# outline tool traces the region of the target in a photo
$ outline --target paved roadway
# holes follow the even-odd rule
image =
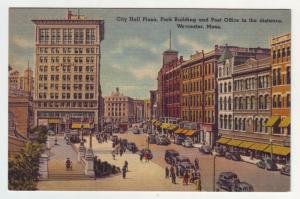
[[[220,173],[224,171],[231,171],[236,173],[239,177],[241,181],[245,181],[253,185],[255,191],[261,191],[270,192],[274,191],[283,192],[290,190],[290,177],[288,176],[281,175],[279,171],[268,171],[257,168],[256,165],[244,162],[239,162],[228,160],[222,157],[216,157],[216,181]],[[209,191],[213,191],[213,156],[209,155],[205,155],[200,153],[197,148],[186,148],[182,146],[174,144],[171,144],[167,146],[162,146],[154,144],[150,144],[150,149],[154,155],[153,162],[159,165],[164,169],[167,165],[164,159],[164,153],[166,149],[173,149],[177,150],[180,154],[189,157],[192,162],[196,158],[198,158],[200,163],[200,170],[202,178],[202,184],[205,190]],[[130,132],[123,134],[115,134],[120,137],[128,139],[128,141],[132,141],[135,142],[139,149],[147,147],[146,138],[146,134],[140,134],[136,135]]]

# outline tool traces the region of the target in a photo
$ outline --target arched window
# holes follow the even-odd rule
[[[238,123],[238,130],[241,130],[242,128],[242,120],[243,119],[239,118]]]
[[[232,127],[232,115],[229,115],[228,122],[228,129],[230,129],[231,131]]]
[[[247,110],[250,109],[250,100],[248,95],[246,98],[246,108]]]
[[[259,128],[260,126],[259,131],[260,132],[264,131],[263,130],[263,118],[260,118],[260,121]]]
[[[262,102],[263,99],[261,94],[259,97],[259,101],[258,105],[259,103],[258,108],[261,109],[263,108],[263,100]]]
[[[219,104],[220,110],[223,110],[223,101],[221,96],[220,99]]]
[[[278,100],[277,98],[278,107],[281,108],[282,103],[281,102],[281,95],[279,95],[277,96]]]
[[[227,129],[228,124],[227,126],[228,122],[227,119],[227,115],[225,115],[224,118],[224,129]]]
[[[228,99],[228,110],[231,110],[232,103],[231,98],[230,96]]]
[[[238,119],[236,117],[234,120],[234,129],[237,130],[238,130]]]
[[[254,123],[254,132],[257,132],[258,130],[258,118],[255,118]]]
[[[220,88],[219,89],[221,94],[223,91],[223,85],[224,84],[220,83]]]
[[[242,126],[242,130],[245,131],[246,127],[246,118],[243,118]]]
[[[231,88],[232,90],[231,86],[231,82],[229,82],[228,85],[228,92],[231,92]]]
[[[227,83],[224,83],[224,92],[227,93]]]
[[[264,109],[268,109],[268,95],[265,95],[264,98]]]
[[[255,97],[253,96],[251,96],[251,103],[250,101],[251,106],[251,110],[253,110],[255,105],[254,103],[256,103],[254,101]]]
[[[291,106],[290,95],[291,94],[287,94],[287,98],[286,101],[287,101],[286,104],[287,102],[286,106],[289,107]]]
[[[234,99],[234,109],[237,110],[238,104],[238,98],[236,96]]]
[[[242,97],[239,97],[238,108],[240,111],[242,108]]]
[[[227,99],[225,95],[224,100],[224,110],[227,110]]]
[[[277,106],[277,99],[276,95],[273,95],[273,108],[276,108]]]

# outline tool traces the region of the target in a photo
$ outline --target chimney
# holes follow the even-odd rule
[[[72,16],[72,11],[68,10],[67,19],[70,20]]]
[[[183,56],[180,56],[180,63],[184,62],[183,61]]]

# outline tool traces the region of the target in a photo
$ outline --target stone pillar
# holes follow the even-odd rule
[[[40,179],[48,179],[48,155],[46,154],[41,154],[41,157],[39,159],[39,169]]]
[[[78,162],[79,162],[82,160],[80,159],[85,157],[86,149],[84,145],[84,143],[82,140],[79,147],[78,158]]]
[[[95,177],[94,166],[94,156],[93,151],[90,147],[89,150],[88,148],[85,154],[85,158],[86,162],[85,167],[85,175],[91,177],[95,178],[93,177]]]

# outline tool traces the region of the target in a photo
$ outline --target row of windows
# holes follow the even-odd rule
[[[39,58],[39,62],[42,63],[48,63],[49,60],[49,63],[82,63],[80,64],[87,63],[94,63],[95,59],[94,57],[61,57],[63,58],[57,56],[57,57],[40,56]]]
[[[291,104],[290,94],[287,94],[286,97],[282,97],[281,95],[273,95],[273,108],[281,108],[285,107],[288,108],[292,105]]]
[[[255,96],[244,96],[242,97],[235,97],[234,100],[234,109],[237,110],[255,110],[256,108],[256,101]],[[260,95],[258,98],[258,106],[257,108],[262,110],[269,109],[270,107],[270,97],[267,93],[266,95]]]
[[[180,95],[175,95],[173,96],[165,97],[165,102],[166,104],[179,103],[180,101]]]
[[[125,101],[128,99],[126,98],[108,98],[105,100],[112,101]]]
[[[51,67],[51,72],[59,72],[61,68],[62,70],[62,72],[73,72],[71,71],[76,72],[94,72],[94,66],[72,66],[74,67],[68,66],[61,66],[63,67],[57,66],[51,66],[50,69]],[[39,72],[48,72],[48,66],[44,66],[40,65],[39,68]],[[84,69],[86,70],[83,70]]]
[[[42,28],[44,29],[39,29],[39,42],[42,44],[49,44],[50,41],[52,43],[50,44],[62,44],[60,43],[67,44],[94,44],[96,40],[95,34],[96,30],[94,29],[62,29],[54,28],[50,29]],[[50,40],[50,36],[51,36],[51,40]]]
[[[228,76],[231,75],[231,70],[232,72],[231,66],[229,64],[225,64],[223,67],[219,67],[218,71],[219,73],[218,72],[218,77]]]
[[[234,91],[243,91],[252,90],[256,89],[256,78],[252,77],[253,78],[247,78],[236,80],[234,80]]]
[[[198,107],[202,105],[202,95],[194,95],[190,96],[183,96],[182,99],[182,106],[185,106]],[[214,96],[216,96],[212,93],[207,93],[209,94],[205,94],[204,103],[205,106],[213,106],[214,104]]]
[[[47,53],[56,54],[60,54],[62,52],[64,54],[73,54],[71,53],[78,54],[83,54],[85,52],[87,54],[98,52],[98,48],[91,47],[83,48],[67,48],[51,47],[52,48],[44,47],[39,47],[38,50],[39,53],[44,54],[49,54]]]
[[[290,47],[288,47],[286,48],[279,49],[276,51],[277,50],[273,50],[273,59],[280,58],[282,57],[283,58],[287,56],[288,57],[290,57]]]
[[[231,87],[231,83],[230,81],[227,85],[226,81],[224,84],[222,83],[219,84],[219,92],[221,93],[225,92],[223,93],[231,92],[232,86]]]
[[[281,74],[281,68],[275,69],[274,68],[272,73],[273,75],[273,86],[277,85],[281,85],[287,83],[285,84],[290,84],[291,82],[291,76],[290,67],[286,67],[286,75]]]
[[[125,103],[114,103],[110,104],[112,103],[107,103],[107,105],[108,107],[113,106],[117,106],[117,107],[121,106],[125,106]]]
[[[117,113],[111,112],[113,113],[108,112],[108,116],[121,116],[121,113],[122,112]],[[123,113],[122,115],[125,116],[127,114]]]
[[[49,76],[49,79],[52,81],[59,81],[60,79],[60,75],[39,75],[39,80],[42,81],[47,81]],[[74,81],[83,81],[84,75],[73,75],[73,78]],[[72,77],[71,75],[61,75],[61,79],[64,81],[69,80],[67,81],[71,81],[71,77]],[[85,75],[85,80],[88,81],[94,81],[94,75]]]
[[[85,93],[84,95],[81,93],[73,93],[73,97],[72,99],[93,99],[94,97],[94,93]],[[51,99],[59,99],[59,93],[50,93],[50,95],[48,95],[48,94],[44,92],[40,92],[38,96],[39,99],[47,99],[49,97]],[[61,93],[61,99],[71,99],[71,94],[72,93]],[[84,96],[85,98],[82,97]]]
[[[58,90],[60,86],[62,90],[71,90],[71,84],[60,84],[62,85],[51,83],[50,85],[50,89],[53,90]],[[94,84],[77,84],[73,84],[73,89],[76,90],[82,90],[83,86],[85,85],[85,90],[89,91],[90,90],[94,90]],[[39,86],[39,90],[47,90],[48,88],[48,84],[46,83],[40,83]]]
[[[97,103],[89,102],[38,102],[37,105],[40,108],[55,107],[59,108],[60,107],[68,107],[72,108],[83,107],[97,107]]]
[[[204,69],[203,69],[202,65],[198,65],[193,67],[189,67],[189,68],[184,69],[183,68],[182,75],[183,80],[187,80],[197,78],[203,75],[207,75],[214,74],[215,70],[214,67],[214,63],[212,62],[210,63],[206,63]]]
[[[215,119],[214,111],[205,111],[203,112],[199,110],[192,110],[188,111],[184,110],[182,112],[182,116],[183,120],[186,120],[194,122],[202,122],[202,121],[206,123],[214,123]],[[205,113],[204,114],[204,115],[201,114]]]

